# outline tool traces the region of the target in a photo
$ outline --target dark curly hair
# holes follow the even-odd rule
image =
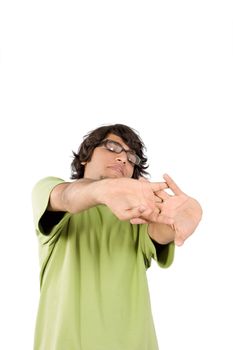
[[[133,178],[137,179],[141,176],[147,175],[149,173],[145,170],[148,168],[147,162],[147,158],[144,154],[145,146],[139,135],[137,131],[125,125],[121,124],[114,124],[112,125],[108,125],[102,126],[96,129],[91,131],[86,135],[84,136],[83,141],[80,146],[77,153],[73,152],[73,160],[71,164],[71,179],[78,179],[83,178],[84,174],[84,166],[80,163],[90,161],[94,150],[107,136],[107,135],[111,133],[120,137],[130,149],[134,150],[141,160],[140,165],[134,165],[134,169],[132,177]]]

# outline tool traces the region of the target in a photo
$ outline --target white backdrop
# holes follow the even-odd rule
[[[0,74],[1,154],[1,236],[0,273],[1,277],[0,318],[1,325],[0,348],[6,350],[16,349],[31,350],[39,293],[39,268],[37,240],[33,229],[31,206],[31,188],[43,176],[52,175],[69,179],[72,150],[76,150],[86,132],[105,123],[124,123],[138,130],[146,145],[152,179],[160,181],[164,172],[168,172],[187,193],[199,199],[204,209],[203,219],[195,234],[182,247],[177,249],[174,263],[168,270],[160,269],[154,262],[148,272],[148,276],[154,319],[161,350],[233,350],[232,329],[233,317],[232,294],[232,178],[232,129],[230,122],[232,117],[233,69],[233,14],[231,1],[169,1],[51,1],[2,0],[0,6]]]

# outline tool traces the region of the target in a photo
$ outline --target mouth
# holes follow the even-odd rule
[[[107,167],[112,170],[122,176],[125,176],[124,171],[122,166],[116,165],[112,165]]]

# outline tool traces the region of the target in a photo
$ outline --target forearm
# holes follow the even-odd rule
[[[173,241],[174,241],[175,235],[175,231],[170,225],[158,223],[150,223],[148,226],[148,233],[149,235],[152,239],[160,244],[167,244]]]
[[[102,180],[82,179],[69,183],[64,183],[59,185],[54,188],[50,196],[50,200],[48,210],[55,211],[61,211],[73,213],[77,213],[102,203],[101,203],[98,189],[100,186]]]

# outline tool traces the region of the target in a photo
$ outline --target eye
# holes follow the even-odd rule
[[[131,153],[128,153],[128,159],[131,163],[135,164],[136,162],[136,158],[135,154]]]
[[[120,153],[122,150],[123,149],[121,145],[113,141],[108,141],[106,145],[109,150],[113,152]]]
[[[130,152],[132,153],[128,153],[128,160],[135,165],[139,165],[141,161],[141,160],[137,155],[137,154]]]
[[[106,145],[107,147],[110,151],[114,151],[116,147],[114,143],[110,141],[108,141]]]

